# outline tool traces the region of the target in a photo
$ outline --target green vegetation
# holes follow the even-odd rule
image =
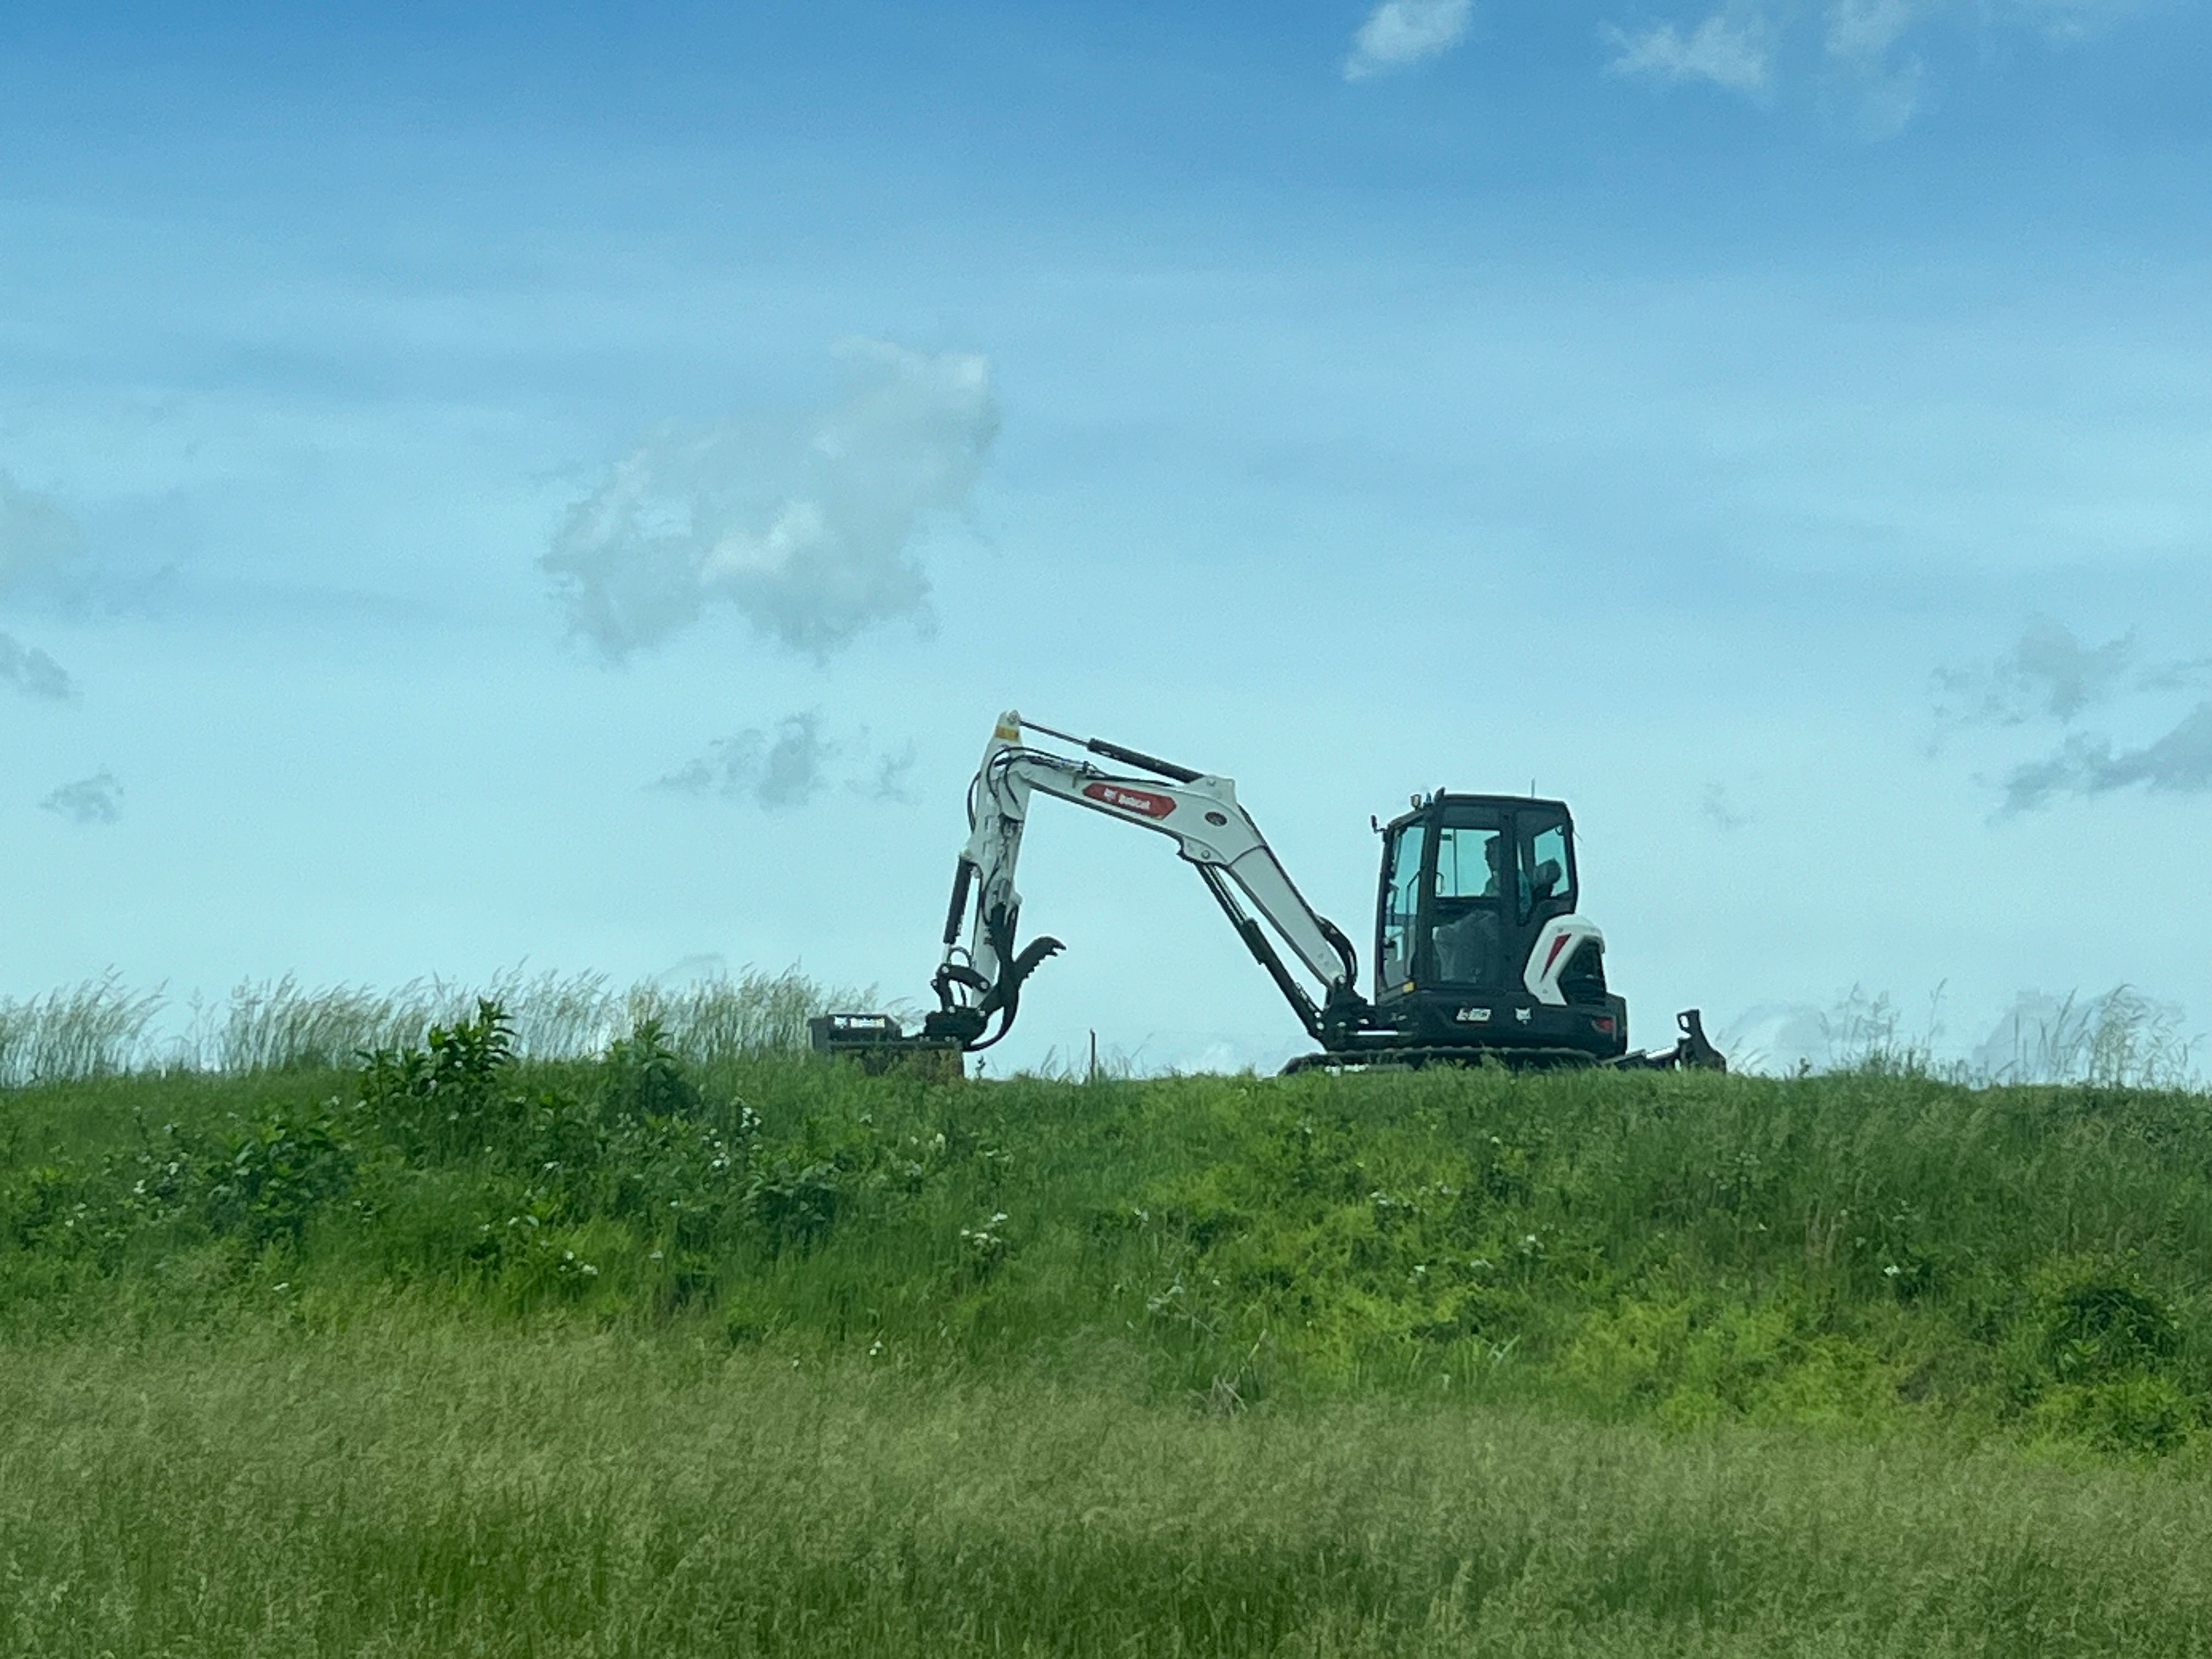
[[[708,1042],[645,1012],[595,1059],[525,1060],[497,1007],[346,1066],[82,1077],[0,1095],[0,1648],[44,1653],[575,1652],[2201,1652],[2212,1632],[2212,1129],[2202,1096],[2086,1086],[1974,1090],[1891,1068],[1806,1079],[1498,1072],[947,1083],[806,1062],[758,1033]]]
[[[2170,1469],[2059,1468],[1906,1443],[1850,1446],[1752,1428],[1686,1438],[1496,1408],[1474,1411],[1389,1400],[1256,1410],[1231,1419],[1163,1405],[1108,1383],[933,1370],[858,1347],[827,1364],[657,1334],[415,1324],[388,1315],[331,1334],[255,1329],[44,1346],[0,1369],[0,1651],[59,1659],[160,1655],[1510,1655],[2196,1656],[2212,1641],[2212,1492]]]
[[[421,1042],[428,1029],[466,1019],[483,1000],[505,1011],[518,1054],[536,1059],[589,1059],[647,1018],[654,1021],[674,1048],[694,1060],[741,1053],[793,1052],[805,1046],[805,1020],[827,1006],[872,1007],[881,1001],[872,990],[827,989],[793,970],[711,976],[673,988],[647,981],[619,991],[605,975],[515,969],[477,987],[422,978],[390,991],[356,986],[306,988],[293,976],[240,983],[218,1004],[191,997],[181,1027],[162,1029],[172,1006],[163,991],[133,990],[112,974],[21,1001],[0,996],[0,1086],[15,1086],[152,1070],[195,1069],[236,1073],[345,1067],[362,1052]]]

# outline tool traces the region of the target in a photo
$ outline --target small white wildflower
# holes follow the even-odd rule
[[[1886,1276],[1894,1278],[1900,1274],[1901,1269],[1899,1265],[1893,1263],[1885,1267],[1883,1270]]]
[[[878,1356],[882,1353],[884,1346],[882,1341],[879,1338],[872,1341],[867,1352],[870,1358],[874,1358]]]

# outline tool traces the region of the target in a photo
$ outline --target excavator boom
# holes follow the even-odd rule
[[[1200,876],[1309,1031],[1319,1035],[1322,1008],[1351,994],[1358,960],[1346,935],[1305,900],[1236,795],[1234,781],[1101,740],[1076,738],[1023,720],[1011,709],[1001,715],[986,747],[969,793],[969,836],[957,859],[934,988],[940,1006],[925,1022],[924,1036],[957,1039],[966,1049],[988,1047],[1011,1029],[1024,981],[1060,945],[1047,935],[1017,948],[1021,901],[1015,879],[1033,799],[1042,794],[1168,837]],[[1024,738],[1027,730],[1120,763],[1113,769],[1038,746]]]

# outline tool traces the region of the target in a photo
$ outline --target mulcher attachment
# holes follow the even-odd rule
[[[963,1075],[963,1044],[957,1037],[906,1033],[897,1017],[878,1013],[833,1013],[813,1017],[808,1022],[811,1047],[817,1054],[852,1060],[871,1076],[901,1070],[932,1078],[953,1079]]]

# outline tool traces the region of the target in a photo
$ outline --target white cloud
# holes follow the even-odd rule
[[[2019,641],[1988,668],[1939,671],[1936,678],[1941,690],[1966,699],[1962,708],[1939,708],[1939,715],[1948,719],[2013,726],[2044,716],[2068,723],[2119,690],[2134,666],[2138,647],[2132,631],[2096,646],[2085,646],[2069,628],[2051,617],[2032,617]],[[2192,664],[2157,665],[2149,676],[2155,684],[2181,684]]]
[[[88,560],[86,539],[75,520],[55,498],[19,487],[7,473],[0,471],[0,602],[23,598],[66,600],[77,597]],[[24,644],[11,635],[0,632],[0,681],[38,699],[64,702],[74,695],[75,686],[69,673],[44,650]]]
[[[119,821],[123,788],[113,775],[104,769],[94,775],[63,786],[52,792],[40,804],[42,809],[57,814],[80,826],[108,825]]]
[[[1878,140],[1894,137],[1909,125],[1922,106],[1925,92],[1926,68],[1917,55],[1898,55],[1898,49],[1911,31],[1928,19],[1932,7],[1924,0],[1834,0],[1828,9],[1824,49],[1831,70],[1832,85],[1849,124],[1863,137]]]
[[[2006,776],[2003,812],[2008,816],[2039,808],[2063,796],[2092,797],[2139,785],[2154,792],[2194,794],[2212,791],[2212,702],[2199,705],[2163,735],[2137,748],[2117,748],[2109,738],[2077,734],[2051,756],[2016,767]]]
[[[1926,106],[1930,81],[1925,61],[1911,48],[1916,39],[1942,27],[1988,36],[2006,31],[2030,31],[2056,43],[2084,40],[2140,8],[2137,0],[1729,0],[1698,23],[1664,21],[1631,31],[1611,26],[1603,33],[1615,52],[1607,67],[1613,72],[1671,82],[1705,82],[1759,99],[1775,93],[1784,64],[1801,65],[1816,82],[1824,105],[1861,137],[1885,140],[1905,130]]]
[[[1869,69],[1856,77],[1856,84],[1848,89],[1849,126],[1862,138],[1876,141],[1894,137],[1908,127],[1923,106],[1926,79],[1925,67],[1917,57],[1897,65]]]
[[[780,720],[773,732],[756,726],[711,742],[703,754],[651,785],[653,789],[702,797],[742,800],[772,812],[804,805],[835,787],[878,799],[907,800],[906,779],[915,758],[911,746],[893,751],[875,750],[865,728],[847,740],[834,740],[824,734],[819,715],[811,711],[791,714]]]
[[[2177,718],[2170,694],[2195,692],[2212,678],[2212,659],[2200,658],[2143,662],[2133,630],[2097,645],[2085,645],[2068,627],[2045,616],[2032,619],[2019,641],[1988,667],[1938,671],[1935,683],[1946,699],[1935,711],[1946,726],[2015,728],[2038,724],[2075,729],[2040,757],[2011,764],[2003,775],[2002,817],[2039,810],[2063,798],[2092,798],[2139,786],[2148,791],[2185,794],[2212,793],[2212,702],[2200,702]],[[2105,733],[2077,729],[2085,716],[2101,711],[2157,736],[2130,746]],[[2150,712],[2163,697],[2168,711],[2153,720]]]
[[[790,421],[733,420],[701,429],[667,428],[648,438],[614,466],[597,490],[573,507],[541,562],[563,593],[574,627],[612,661],[681,632],[714,605],[726,605],[785,647],[823,657],[880,622],[927,617],[928,580],[911,552],[915,534],[932,515],[957,511],[967,501],[1000,423],[987,358],[971,354],[919,352],[881,341],[859,340],[839,348],[847,384],[836,405]]]
[[[1734,1072],[1787,1075],[1829,1063],[1831,1045],[1830,1021],[1822,1010],[1808,1003],[1760,1004],[1744,1011],[1714,1036]]]
[[[1773,80],[1775,30],[1765,15],[1755,9],[1739,7],[1711,15],[1686,36],[1674,23],[1662,23],[1634,36],[1615,28],[1607,32],[1618,53],[1607,66],[1613,72],[1673,82],[1700,80],[1754,97],[1767,92]]]
[[[1829,9],[1825,46],[1830,56],[1858,60],[1877,60],[1884,58],[1918,20],[1920,9],[1905,0],[1835,0]]]
[[[1352,50],[1343,64],[1344,78],[1353,81],[1365,80],[1444,52],[1465,39],[1472,21],[1472,0],[1382,0],[1355,33]]]
[[[25,646],[10,635],[0,632],[0,683],[9,684],[30,696],[50,701],[65,701],[74,695],[75,688],[70,675],[44,650]]]
[[[2142,8],[2140,0],[2010,0],[2005,9],[2016,16],[2022,24],[2033,28],[2051,40],[2063,43],[2091,39]]]

